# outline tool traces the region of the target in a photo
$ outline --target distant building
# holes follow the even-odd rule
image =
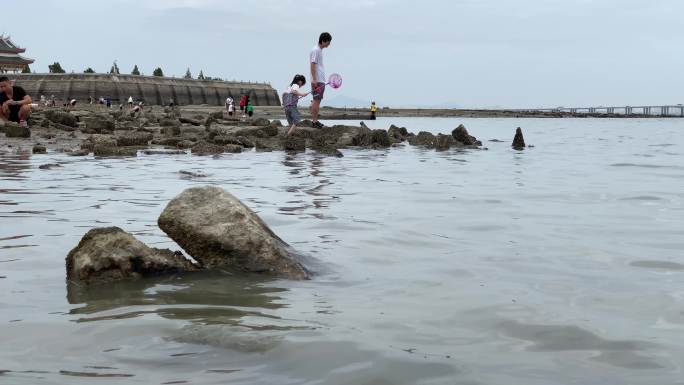
[[[21,72],[25,67],[34,62],[34,60],[21,56],[20,54],[25,52],[25,48],[20,48],[12,42],[9,36],[0,35],[0,73],[13,72]]]

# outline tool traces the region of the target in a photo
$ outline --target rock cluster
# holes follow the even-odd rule
[[[299,262],[300,256],[271,230],[255,213],[234,196],[218,187],[206,186],[187,189],[169,203],[158,219],[159,227],[181,246],[197,263],[187,260],[181,252],[151,248],[118,227],[98,228],[90,230],[66,257],[67,281],[88,284],[102,283],[126,279],[133,279],[163,274],[193,271],[203,269],[219,268],[241,273],[257,273],[292,279],[306,279],[310,277],[309,271]]]

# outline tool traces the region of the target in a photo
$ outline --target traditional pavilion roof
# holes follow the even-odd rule
[[[27,65],[32,64],[35,60],[23,57],[19,53],[25,52],[25,48],[21,48],[14,44],[9,36],[0,35],[0,69],[18,70],[22,69]]]
[[[19,47],[15,44],[14,44],[9,36],[0,35],[0,52],[17,53],[21,53],[25,52],[25,49]]]

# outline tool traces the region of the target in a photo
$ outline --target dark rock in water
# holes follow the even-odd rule
[[[143,132],[128,132],[123,134],[117,135],[116,140],[118,146],[147,146],[150,140],[152,140],[153,136],[151,133]]]
[[[265,118],[259,118],[252,120],[251,123],[252,126],[270,126],[271,124],[270,120]]]
[[[156,145],[171,146],[176,147],[181,140],[182,142],[182,138],[177,137],[173,137],[171,138],[167,138],[153,139],[151,143]]]
[[[204,267],[210,268],[219,267],[239,272],[264,273],[295,279],[308,279],[309,273],[297,259],[297,255],[285,242],[275,235],[267,225],[251,210],[235,197],[221,188],[210,186],[188,188],[169,203],[159,217],[158,226]]]
[[[167,249],[163,250],[149,247],[130,234],[117,227],[93,229],[86,233],[77,246],[71,250],[66,258],[66,264],[67,280],[89,284],[103,283],[127,279],[137,279],[142,277],[196,270],[198,269],[179,252],[173,252]]]
[[[58,123],[63,125],[72,127],[76,127],[78,121],[76,117],[72,113],[56,110],[47,110],[44,114],[45,118],[50,121],[54,123]]]
[[[380,129],[376,129],[371,131],[371,144],[375,147],[380,147],[384,148],[386,147],[390,147],[392,143],[389,136],[387,131]]]
[[[525,143],[522,131],[520,127],[516,128],[516,132],[513,140],[512,147],[515,149],[521,150],[525,148]]]
[[[411,145],[424,146],[430,148],[434,148],[435,144],[436,137],[431,133],[423,131],[420,131],[417,135],[413,136],[408,136],[408,140]]]
[[[29,138],[31,135],[31,130],[27,127],[22,127],[17,124],[13,122],[7,122],[4,128],[5,136],[8,138]]]
[[[504,142],[501,140],[496,139],[492,139],[488,141],[490,142],[499,143]]]
[[[371,145],[372,141],[372,131],[368,127],[362,126],[356,134],[352,138],[352,145],[354,146],[367,147]]]
[[[279,150],[283,150],[283,142],[279,138],[275,137],[269,138],[261,138],[255,140],[255,147],[257,151],[263,151],[267,152]]]
[[[143,150],[142,153],[146,155],[186,155],[186,152],[183,150],[170,150],[150,149],[146,149],[148,150]]]
[[[339,157],[343,157],[343,155],[335,146],[337,142],[336,138],[331,136],[319,135],[311,139],[311,148],[321,154],[328,156]]]
[[[137,157],[138,148],[136,147],[118,147],[115,156],[130,157]]]
[[[85,118],[84,117],[85,127],[84,132],[86,133],[93,134],[97,133],[110,132],[115,130],[115,122],[108,116],[100,116],[97,115]]]
[[[366,124],[364,123],[366,122],[361,121],[359,125],[361,126],[359,127],[368,128]]]
[[[209,175],[205,173],[200,171],[182,170],[181,171],[180,169],[179,174],[188,176],[193,177],[198,177],[196,178],[202,177],[206,177]]]
[[[467,130],[463,124],[461,124],[456,128],[452,131],[452,135],[455,140],[467,146],[480,146],[483,144],[474,137],[470,135]]]
[[[48,164],[44,164],[39,166],[39,169],[46,170],[53,169],[51,168],[63,167],[59,164],[54,163],[50,163]]]
[[[35,154],[43,154],[47,153],[47,149],[45,145],[39,144],[35,144],[32,149],[32,153]]]
[[[393,124],[392,124],[388,130],[388,133],[389,137],[395,141],[399,141],[400,142],[406,140],[408,136],[408,130],[404,127],[398,127]]]
[[[293,135],[288,135],[283,140],[283,148],[287,151],[305,151],[306,147],[306,139],[299,136]]]
[[[444,151],[449,149],[453,146],[457,144],[457,143],[453,136],[451,135],[438,134],[434,142],[434,146],[437,151]]]
[[[178,142],[177,147],[181,149],[186,149],[194,147],[198,143],[194,141],[186,140],[182,140]]]
[[[241,153],[243,149],[243,147],[239,145],[233,144],[228,144],[224,146],[224,152],[231,153]]]
[[[251,148],[255,146],[253,141],[243,136],[218,135],[213,137],[212,142],[219,145],[225,145],[229,144],[238,145],[247,148]]]
[[[89,155],[90,151],[83,149],[79,149],[81,150],[75,150],[67,152],[66,151],[66,155],[71,156],[85,156]]]
[[[192,146],[191,149],[193,155],[210,155],[221,154],[225,151],[225,147],[223,146],[210,143],[204,141],[200,141]]]

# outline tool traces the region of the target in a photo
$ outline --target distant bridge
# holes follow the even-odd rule
[[[605,106],[591,107],[566,107],[530,109],[516,109],[513,111],[530,112],[549,112],[577,114],[595,114],[618,115],[632,115],[651,116],[674,117],[684,117],[684,105],[679,104],[675,105],[651,106],[621,106],[609,107]]]

